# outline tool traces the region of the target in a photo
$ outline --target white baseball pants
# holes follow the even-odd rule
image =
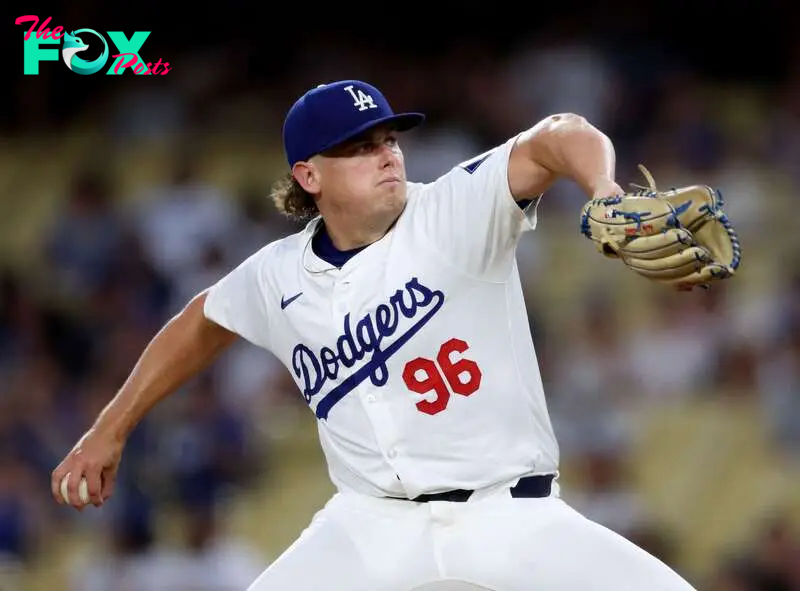
[[[336,493],[300,536],[251,586],[248,591],[643,591],[694,591],[692,587],[665,564],[612,531],[585,518],[556,496],[544,498],[512,498],[506,489],[481,496],[478,492],[468,501],[419,503]]]

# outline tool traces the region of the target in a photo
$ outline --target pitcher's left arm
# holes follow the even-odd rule
[[[616,157],[613,144],[609,137],[590,123],[582,116],[570,113],[550,115],[519,136],[510,156],[508,166],[508,181],[513,196],[518,201],[541,195],[559,178],[571,179],[590,197],[617,195],[624,193],[615,180]]]

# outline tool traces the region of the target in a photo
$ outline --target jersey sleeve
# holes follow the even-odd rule
[[[266,268],[269,261],[270,246],[266,246],[253,254],[242,262],[208,289],[204,306],[204,315],[210,320],[237,334],[256,345],[269,350],[271,345],[270,336]]]
[[[505,280],[513,264],[517,243],[523,233],[535,228],[538,196],[527,202],[517,203],[511,193],[508,180],[508,161],[517,136],[480,155],[459,164],[437,180],[421,189],[418,198],[415,222],[423,229],[425,236],[446,258],[473,275],[490,280]]]

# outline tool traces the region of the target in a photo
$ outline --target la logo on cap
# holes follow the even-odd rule
[[[377,109],[377,105],[374,102],[372,96],[365,93],[360,89],[354,89],[354,85],[349,85],[343,88],[350,94],[354,101],[354,106],[358,108],[359,111],[363,111],[369,108]]]

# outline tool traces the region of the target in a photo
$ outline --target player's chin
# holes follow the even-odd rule
[[[390,187],[385,187],[381,193],[380,200],[385,208],[388,210],[395,210],[402,209],[406,201],[406,189],[404,183],[401,185]]]

